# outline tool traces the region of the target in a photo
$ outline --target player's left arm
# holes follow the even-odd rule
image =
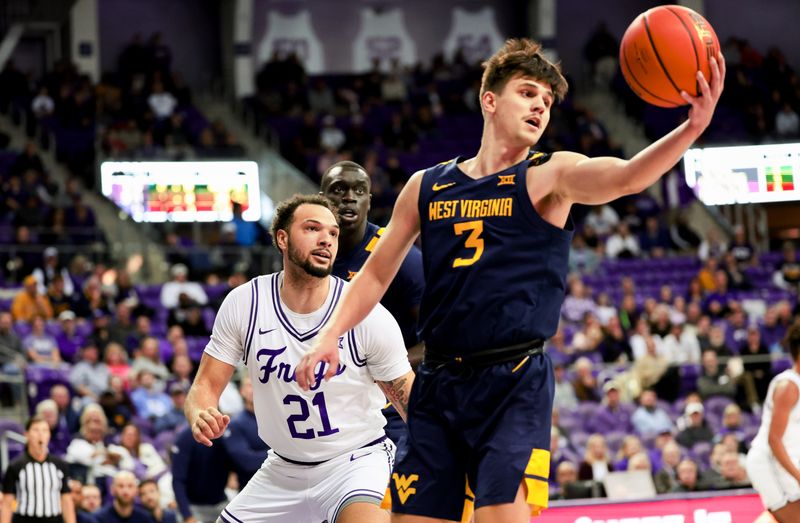
[[[607,157],[590,158],[578,153],[561,152],[554,155],[558,174],[555,184],[554,192],[571,203],[589,204],[593,205],[605,203],[626,195],[641,192],[674,167],[686,151],[704,131],[711,121],[714,111],[723,89],[725,70],[725,62],[720,52],[716,60],[711,59],[711,76],[710,84],[700,71],[696,73],[701,95],[694,98],[682,90],[681,96],[691,106],[687,120],[668,134],[639,152],[629,160]]]
[[[407,421],[408,405],[411,389],[415,375],[413,371],[409,371],[404,375],[391,381],[378,381],[376,382],[387,398],[394,406],[404,421]]]

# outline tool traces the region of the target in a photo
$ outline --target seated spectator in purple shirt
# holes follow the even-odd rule
[[[770,352],[783,352],[781,343],[786,331],[785,327],[778,322],[778,316],[777,311],[773,306],[767,309],[760,326],[762,342],[769,348]]]
[[[84,336],[80,335],[77,330],[76,314],[70,310],[65,310],[59,314],[58,319],[61,325],[61,329],[55,338],[64,361],[73,362],[79,350],[84,344],[86,340]]]
[[[53,365],[57,365],[61,364],[61,358],[57,342],[54,338],[45,332],[45,320],[40,316],[36,316],[32,321],[32,332],[22,340],[22,344],[30,361],[38,364]]]
[[[704,299],[703,308],[705,313],[716,319],[722,318],[730,312],[730,307],[729,302],[733,300],[733,296],[729,291],[727,274],[722,270],[717,270],[714,274],[714,278],[716,285],[715,290],[707,294]]]
[[[562,316],[566,321],[577,324],[582,322],[586,313],[594,313],[596,306],[593,300],[587,296],[586,288],[580,278],[576,277],[571,279],[569,286],[571,292],[566,296],[562,308]]]
[[[592,432],[604,433],[610,431],[615,431],[632,432],[633,428],[631,422],[632,409],[627,405],[621,403],[618,385],[609,380],[603,387],[605,395],[602,403],[595,412],[595,414],[587,420],[587,428]]]

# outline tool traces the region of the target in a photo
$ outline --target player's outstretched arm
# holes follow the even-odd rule
[[[194,439],[203,445],[212,446],[212,440],[223,435],[230,421],[230,417],[218,411],[218,402],[223,390],[230,380],[235,369],[233,366],[216,359],[204,352],[197,375],[191,387],[185,403],[184,412],[191,428]]]
[[[773,412],[769,430],[768,440],[770,448],[779,464],[800,483],[800,471],[789,455],[783,443],[783,438],[789,419],[789,414],[797,403],[800,396],[800,392],[795,384],[787,381],[776,384],[773,394]]]
[[[690,105],[688,119],[668,134],[644,149],[629,160],[607,157],[590,158],[577,153],[558,153],[558,175],[554,192],[572,203],[591,204],[602,204],[625,195],[641,192],[654,183],[677,163],[686,151],[710,124],[714,111],[723,89],[725,70],[725,62],[721,52],[716,59],[711,60],[711,83],[698,70],[697,79],[701,95],[694,98],[683,91],[681,95]]]
[[[411,390],[415,376],[414,371],[410,371],[404,375],[391,381],[377,381],[377,383],[387,398],[393,405],[404,421],[407,421],[408,405]]]
[[[420,183],[422,171],[414,174],[401,192],[395,205],[391,219],[381,239],[363,267],[353,279],[347,291],[336,307],[334,314],[315,340],[314,345],[302,358],[296,370],[296,379],[302,390],[308,390],[315,382],[315,369],[320,360],[329,364],[324,376],[327,381],[337,372],[339,362],[338,349],[338,338],[361,322],[380,300],[395,276],[407,253],[419,233],[420,221],[418,206]]]

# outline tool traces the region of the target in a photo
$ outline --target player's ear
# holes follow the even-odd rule
[[[276,232],[276,242],[281,252],[286,252],[288,245],[288,233],[282,229],[278,229]]]
[[[480,100],[483,111],[489,113],[493,113],[496,107],[496,96],[494,92],[487,90],[481,96]]]

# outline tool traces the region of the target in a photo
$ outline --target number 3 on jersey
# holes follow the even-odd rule
[[[479,260],[483,253],[484,249],[484,241],[480,236],[483,231],[483,220],[476,220],[472,221],[455,223],[454,228],[455,234],[459,236],[467,232],[470,232],[463,245],[467,248],[476,250],[470,258],[456,258],[453,262],[453,268],[468,266],[473,264]]]

